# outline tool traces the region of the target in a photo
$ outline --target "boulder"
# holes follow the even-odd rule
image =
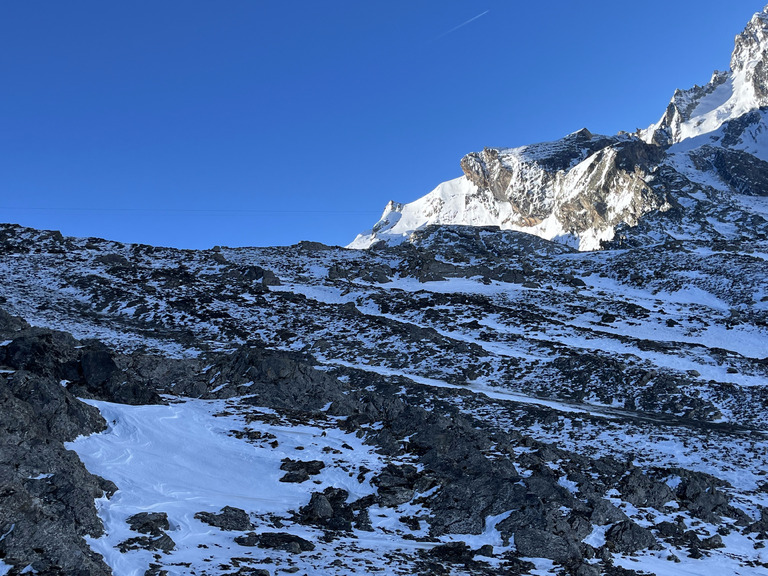
[[[218,513],[200,512],[196,513],[194,517],[208,524],[219,528],[226,531],[245,531],[253,529],[253,525],[248,514],[243,509],[226,506]]]
[[[656,540],[650,531],[640,526],[629,520],[625,520],[614,525],[605,534],[606,546],[615,551],[620,553],[629,554],[642,550],[658,546]]]

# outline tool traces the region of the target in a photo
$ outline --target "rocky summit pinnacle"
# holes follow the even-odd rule
[[[522,231],[588,251],[621,245],[657,242],[700,235],[717,240],[765,233],[764,212],[742,196],[765,196],[768,188],[768,7],[755,15],[736,39],[729,72],[716,71],[706,85],[676,91],[661,119],[645,130],[611,136],[595,135],[585,128],[557,141],[514,148],[490,148],[467,154],[461,161],[463,176],[442,184],[422,198],[408,204],[390,203],[378,224],[352,241],[350,248],[366,248],[410,242],[413,232],[430,225],[496,226],[502,229]]]

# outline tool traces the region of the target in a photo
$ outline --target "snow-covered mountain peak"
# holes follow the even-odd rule
[[[755,14],[745,28],[743,32],[736,37],[735,44],[735,48],[731,60],[731,71],[737,72],[748,68],[758,62],[768,60],[768,5],[763,11]]]
[[[665,204],[664,199],[656,195],[645,180],[650,175],[644,171],[655,160],[656,149],[634,137],[624,136],[611,137],[594,135],[584,129],[560,140],[516,148],[486,148],[481,152],[469,153],[460,162],[465,175],[440,185],[424,197],[406,205],[390,202],[380,220],[372,229],[360,235],[350,244],[349,248],[368,248],[382,242],[392,245],[407,241],[413,232],[431,225],[495,226],[501,229],[523,231],[585,250],[599,249],[602,242],[613,238],[615,225],[621,222],[637,223],[638,218],[650,210],[661,209]]]
[[[753,17],[736,40],[729,71],[716,71],[706,85],[676,91],[661,120],[647,129],[633,134],[597,135],[584,128],[561,139],[514,148],[492,147],[467,154],[461,160],[462,176],[442,184],[422,198],[407,204],[389,203],[377,225],[356,238],[348,247],[364,249],[384,243],[391,245],[413,240],[413,233],[432,225],[487,226],[526,232],[587,251],[631,243],[663,242],[684,237],[730,238],[739,235],[753,236],[765,228],[765,219],[739,207],[737,195],[764,196],[768,187],[768,7]]]
[[[716,71],[709,82],[703,86],[696,86],[687,90],[676,90],[665,113],[659,121],[640,134],[645,141],[667,146],[716,131],[724,124],[768,105],[768,6],[763,11],[754,15],[745,28],[736,38],[729,71]]]

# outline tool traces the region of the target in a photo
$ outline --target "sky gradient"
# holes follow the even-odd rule
[[[256,0],[132,2],[28,0],[0,4],[0,221],[60,230],[65,234],[188,248],[283,245],[309,239],[342,246],[375,223],[389,199],[410,203],[443,181],[460,176],[460,157],[485,146],[508,147],[559,138],[583,127],[606,134],[648,126],[661,116],[675,89],[706,83],[715,69],[727,69],[734,38],[762,3],[742,0],[590,1],[511,2],[507,0],[394,2],[347,0],[265,2]]]

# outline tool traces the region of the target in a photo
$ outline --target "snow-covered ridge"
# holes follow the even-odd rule
[[[736,37],[735,46],[731,59],[730,70],[726,72],[715,72],[708,84],[683,91],[676,91],[663,118],[640,134],[646,141],[669,145],[716,131],[727,122],[768,105],[768,5],[763,11],[754,15],[743,32]]]
[[[697,217],[706,210],[691,211],[697,197],[713,198],[712,193],[762,195],[768,188],[768,126],[765,109],[768,105],[768,7],[753,17],[736,40],[729,72],[715,72],[707,85],[676,91],[662,119],[645,130],[613,136],[595,135],[584,129],[557,141],[512,148],[490,148],[468,154],[460,161],[464,176],[442,183],[426,196],[407,204],[390,202],[378,223],[371,229],[357,236],[348,248],[366,249],[382,243],[393,245],[408,241],[414,231],[433,225],[497,226],[501,229],[522,231],[584,250],[597,250],[625,240],[627,232],[651,217],[655,231],[643,230],[648,238],[664,239],[677,236],[660,216],[676,206],[685,207]],[[680,221],[680,211],[669,212]]]
[[[613,239],[616,225],[622,222],[636,223],[641,216],[651,210],[664,209],[665,201],[656,196],[646,181],[646,174],[633,168],[649,153],[642,142],[629,136],[605,137],[581,130],[559,141],[505,149],[488,148],[479,153],[470,153],[461,160],[464,176],[441,184],[427,195],[409,204],[390,202],[380,220],[371,230],[361,234],[350,244],[350,248],[368,248],[381,241],[391,245],[407,241],[413,231],[432,225],[496,226],[502,229],[528,232],[548,240],[554,240],[582,250],[599,250],[602,242]]]

